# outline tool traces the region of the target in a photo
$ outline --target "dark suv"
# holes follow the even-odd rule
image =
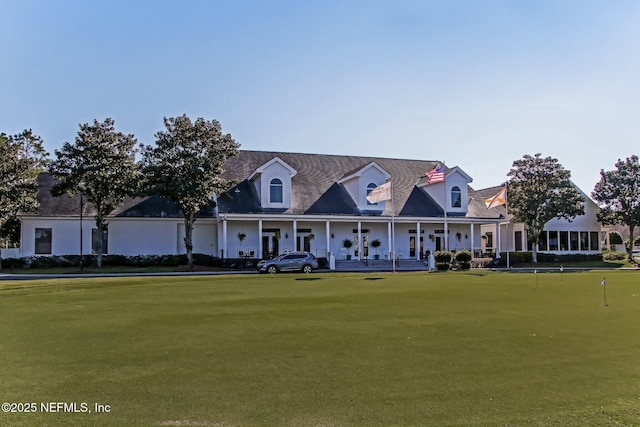
[[[267,273],[274,274],[281,271],[299,271],[305,273],[311,273],[313,270],[318,268],[318,263],[317,259],[313,254],[306,252],[291,252],[280,255],[273,259],[259,261],[257,268],[260,273]]]

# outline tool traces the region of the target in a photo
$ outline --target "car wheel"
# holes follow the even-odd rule
[[[276,274],[277,272],[278,271],[276,266],[271,265],[267,267],[267,273],[272,274]]]
[[[302,267],[302,272],[308,274],[312,272],[313,270],[312,266],[307,264]]]

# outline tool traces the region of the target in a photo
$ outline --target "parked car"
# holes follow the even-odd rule
[[[305,273],[311,273],[313,270],[318,268],[318,260],[313,254],[306,252],[292,252],[280,255],[273,259],[259,261],[257,266],[259,273],[267,273],[274,274],[283,271],[299,271]]]

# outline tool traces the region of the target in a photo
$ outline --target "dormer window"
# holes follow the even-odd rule
[[[374,183],[369,183],[367,187],[367,190],[366,195],[369,196],[369,195],[373,189],[374,189],[378,186]],[[367,204],[370,205],[377,205],[377,203],[372,203],[368,201],[367,200]]]
[[[462,205],[462,194],[460,188],[461,187],[455,186],[451,188],[451,207],[456,208],[460,208]]]
[[[270,185],[270,203],[283,203],[283,183],[280,179],[276,178],[271,180]]]

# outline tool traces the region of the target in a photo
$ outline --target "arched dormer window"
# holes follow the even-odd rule
[[[378,186],[374,183],[370,183],[369,185],[368,183],[366,195],[368,196],[371,192],[371,191],[377,187]],[[375,205],[378,203],[371,203],[368,201],[367,200],[367,205]]]
[[[283,184],[281,180],[277,178],[273,178],[270,183],[270,203],[283,203]]]
[[[459,208],[462,207],[462,196],[460,188],[458,186],[454,186],[451,190],[451,207],[455,208]]]

